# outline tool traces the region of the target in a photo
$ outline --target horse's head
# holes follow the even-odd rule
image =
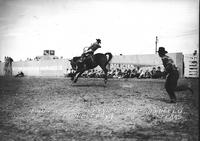
[[[72,59],[68,60],[70,61],[70,64],[73,70],[76,70],[76,64],[74,60]]]
[[[80,58],[81,57],[73,57],[73,58],[69,60],[72,68],[73,70],[77,70],[78,68],[78,62]]]

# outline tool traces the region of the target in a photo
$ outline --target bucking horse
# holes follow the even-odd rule
[[[107,81],[107,73],[108,71],[107,66],[108,64],[111,60],[113,56],[110,52],[108,52],[104,54],[102,53],[98,53],[91,56],[88,56],[85,60],[84,62],[80,62],[81,57],[73,57],[70,61],[69,59],[72,69],[76,71],[75,72],[72,76],[71,79],[75,84],[77,82],[79,75],[80,77],[82,73],[87,70],[92,69],[98,66],[100,66],[104,72],[104,81],[106,85]]]

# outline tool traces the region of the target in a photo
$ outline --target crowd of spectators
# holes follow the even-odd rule
[[[125,78],[136,78],[140,79],[143,78],[147,78],[158,79],[165,78],[164,73],[160,66],[154,66],[152,67],[138,67],[122,69],[123,68],[111,68],[108,72],[108,77],[111,78],[118,78],[116,79]],[[81,77],[88,78],[100,78],[104,77],[104,73],[103,70],[99,69],[92,69],[84,72],[81,76]],[[67,74],[64,76],[69,77],[71,77],[73,75],[74,71],[75,70],[69,69],[67,69]]]

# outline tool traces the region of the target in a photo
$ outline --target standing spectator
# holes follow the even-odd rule
[[[176,103],[176,97],[175,93],[174,93],[177,86],[177,82],[179,77],[179,74],[177,68],[174,63],[174,62],[170,57],[166,55],[168,53],[165,49],[164,47],[159,47],[158,53],[162,60],[164,68],[165,68],[165,72],[167,75],[166,79],[165,88],[168,94],[169,94],[171,104],[172,103]]]
[[[151,76],[152,78],[156,78],[156,68],[154,66],[151,71]]]
[[[10,57],[6,57],[5,55],[5,59],[4,57],[5,61],[4,66],[4,75],[7,76],[12,76],[12,65],[13,59]]]
[[[159,67],[158,65],[156,72],[156,78],[161,78],[163,75],[161,71],[160,65]]]

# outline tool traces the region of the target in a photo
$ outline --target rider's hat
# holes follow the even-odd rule
[[[101,43],[101,40],[100,39],[96,39],[97,42],[100,43]]]
[[[169,53],[164,49],[166,48],[163,47],[159,47],[158,52],[158,53],[163,54]]]

